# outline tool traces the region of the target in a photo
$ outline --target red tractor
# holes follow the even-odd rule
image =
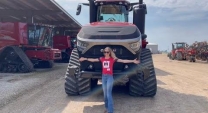
[[[33,70],[34,66],[41,67],[46,67],[50,68],[53,67],[53,60],[62,58],[61,57],[61,51],[57,49],[52,49],[52,27],[48,26],[39,25],[23,23],[19,22],[1,22],[0,25],[0,51],[1,49],[0,56],[0,71],[3,72],[24,72],[22,73],[34,71]]]
[[[76,48],[76,34],[74,34],[75,32],[64,27],[55,27],[54,29],[53,44],[53,48],[55,48],[61,50],[62,58],[63,59],[57,60],[55,61],[59,62],[63,62],[68,63],[69,61],[70,55],[72,51],[74,48],[75,46]]]
[[[196,49],[195,51],[194,47],[190,46],[188,46],[188,44],[184,42],[175,42],[177,43],[172,43],[172,50],[168,55],[169,58],[173,60],[175,59],[180,60],[189,60],[191,62],[195,62],[196,60]]]
[[[65,80],[65,90],[66,94],[71,95],[80,95],[88,93],[93,87],[97,85],[98,81],[102,76],[102,64],[99,62],[88,62],[90,61],[79,62],[79,57],[95,58],[99,58],[103,56],[103,49],[108,46],[112,48],[118,58],[123,59],[138,59],[142,62],[140,64],[128,63],[127,64],[115,62],[113,70],[114,70],[114,76],[116,83],[120,82],[128,87],[130,95],[135,96],[139,96],[152,97],[156,95],[157,89],[157,82],[156,77],[151,51],[146,48],[147,43],[146,40],[147,36],[145,33],[145,16],[147,13],[146,4],[143,3],[143,0],[139,0],[139,1],[135,3],[131,3],[125,0],[89,0],[89,3],[81,3],[84,5],[89,6],[90,18],[90,23],[83,26],[77,35],[77,47],[73,49],[70,57],[69,64],[66,71]],[[129,23],[128,16],[130,11],[133,11],[133,23]],[[81,4],[79,4],[77,8],[77,15],[79,15],[81,11]]]
[[[169,58],[173,60],[175,59],[180,60],[185,60],[186,59],[185,52],[187,45],[185,42],[175,42],[177,43],[172,43],[172,50],[170,54],[169,53]]]
[[[196,51],[194,48],[195,47],[189,46],[188,45],[188,44],[184,42],[175,42],[177,43],[172,43],[172,50],[168,55],[169,58],[173,60],[175,59],[180,60],[189,60],[191,62],[195,62],[196,60],[195,61]]]

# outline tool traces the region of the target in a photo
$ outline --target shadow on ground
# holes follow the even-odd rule
[[[198,64],[208,64],[208,62],[206,61],[196,60],[196,62],[191,62],[187,60],[179,60],[181,61],[175,60],[170,60],[171,63],[173,61],[174,63],[174,61],[178,63],[186,63],[186,65],[197,63]]]
[[[172,75],[172,74],[163,70],[156,68],[155,69],[156,75],[159,76],[165,76]]]
[[[124,87],[123,89],[122,86],[118,86],[120,87],[115,87],[113,92],[115,113],[139,113],[137,112],[144,113],[152,113],[150,112],[157,113],[168,113],[166,112],[175,113],[204,113],[208,111],[208,101],[206,97],[197,96],[193,95],[188,95],[176,92],[175,92],[158,87],[158,92],[156,96],[152,98],[138,97],[133,97],[128,95]],[[100,105],[88,106],[84,106],[83,113],[103,113],[104,111],[104,103]],[[103,98],[101,94],[99,94],[92,99],[95,100],[103,100],[100,98]]]
[[[197,63],[200,64],[204,64],[208,65],[208,61],[207,61],[195,60],[197,61],[193,63]]]

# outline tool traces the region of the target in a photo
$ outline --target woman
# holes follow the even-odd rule
[[[85,60],[92,62],[99,62],[99,60],[102,64],[102,86],[104,94],[104,98],[105,106],[106,110],[105,113],[108,111],[108,113],[113,113],[113,104],[112,91],[114,79],[113,76],[113,65],[115,62],[128,63],[133,63],[137,64],[140,63],[139,60],[126,60],[118,59],[115,54],[110,47],[106,47],[103,52],[104,53],[104,57],[92,59],[93,58],[86,58],[82,57],[78,60],[81,61],[81,62]]]

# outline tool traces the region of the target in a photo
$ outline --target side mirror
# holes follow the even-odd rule
[[[82,7],[80,3],[77,7],[77,10],[76,15],[79,15],[81,11],[81,7]]]
[[[129,6],[128,9],[128,11],[132,11],[133,10],[133,6]]]

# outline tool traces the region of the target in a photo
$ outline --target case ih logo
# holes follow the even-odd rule
[[[112,49],[113,52],[116,52],[116,49]],[[103,52],[104,50],[105,49],[101,49],[100,52]]]

